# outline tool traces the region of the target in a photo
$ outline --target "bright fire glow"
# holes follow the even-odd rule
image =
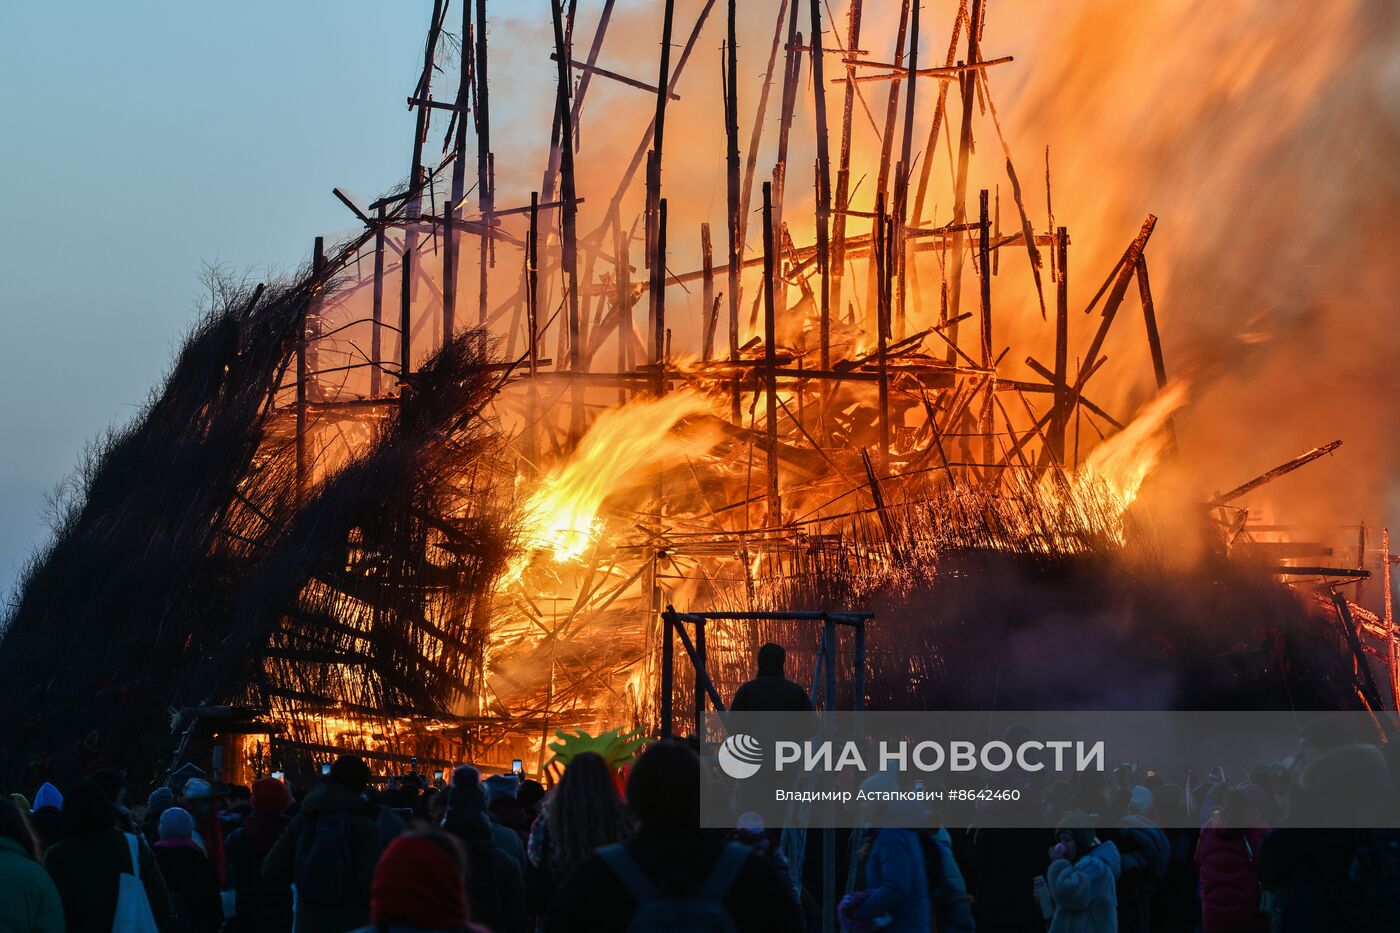
[[[1145,406],[1125,428],[1097,445],[1073,475],[1072,484],[1076,491],[1082,491],[1092,484],[1102,484],[1111,492],[1122,510],[1126,510],[1136,498],[1143,483],[1159,463],[1170,442],[1169,432],[1165,430],[1168,420],[1187,400],[1187,385],[1181,381],[1170,385]]]
[[[602,413],[587,431],[573,454],[542,477],[524,508],[526,526],[524,540],[527,561],[536,552],[547,552],[559,563],[581,558],[601,530],[600,508],[611,495],[643,484],[654,473],[652,466],[707,454],[721,438],[716,429],[674,430],[682,420],[711,412],[711,403],[702,395],[689,389],[658,398],[643,399]]]

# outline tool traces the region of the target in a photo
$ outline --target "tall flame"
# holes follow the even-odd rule
[[[677,433],[676,426],[687,418],[711,412],[711,404],[702,394],[687,389],[659,398],[644,399],[601,413],[588,430],[572,455],[542,477],[525,506],[525,548],[527,555],[542,551],[550,553],[557,562],[579,559],[601,530],[600,509],[609,497],[644,483],[659,462],[708,453],[720,439],[718,431],[699,428]]]
[[[1135,418],[1122,430],[1097,445],[1074,473],[1071,481],[1072,491],[1079,492],[1098,485],[1111,493],[1119,509],[1126,511],[1136,498],[1143,483],[1158,465],[1170,442],[1170,435],[1165,429],[1169,420],[1187,401],[1187,385],[1183,382],[1175,382],[1161,392],[1139,411]],[[1053,493],[1054,486],[1047,481],[1042,488],[1048,493]]]

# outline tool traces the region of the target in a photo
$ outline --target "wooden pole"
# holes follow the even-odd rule
[[[412,331],[411,320],[413,273],[413,266],[415,247],[411,231],[405,231],[405,247],[401,261],[400,304],[399,327],[399,360],[400,376],[398,382],[400,389],[400,405],[407,401],[412,370],[411,335]]]
[[[561,124],[560,161],[562,250],[561,259],[566,291],[566,321],[568,337],[568,365],[571,373],[579,373],[582,358],[578,284],[577,225],[577,201],[575,188],[573,115],[569,100],[569,51],[564,32],[562,0],[552,0],[554,34],[557,56],[557,101]],[[576,446],[583,433],[583,385],[575,378],[571,387],[570,446]]]
[[[308,384],[309,379],[307,362],[309,337],[309,319],[312,314],[311,306],[321,291],[321,279],[324,272],[324,239],[318,235],[314,242],[312,274],[307,297],[299,314],[296,356],[295,456],[296,460],[296,501],[299,506],[304,501],[307,485],[307,458],[306,451]]]
[[[957,170],[954,183],[953,224],[960,226],[966,223],[966,198],[969,155],[973,144],[972,125],[975,91],[975,72],[960,72],[961,92],[961,116]],[[949,319],[957,319],[960,312],[961,283],[964,255],[965,235],[959,230],[953,237],[949,267]],[[967,66],[976,65],[979,59],[978,37],[982,22],[983,0],[972,0],[967,43]],[[947,360],[954,363],[958,332],[958,323],[952,323],[947,330],[950,346]]]
[[[776,332],[775,321],[776,263],[773,222],[772,183],[767,181],[763,185],[764,303],[765,379],[766,386],[767,475],[768,525],[781,524],[781,507],[778,477],[776,358]]]
[[[833,219],[830,300],[838,315],[842,315],[842,285],[845,273],[846,238],[845,233],[849,193],[852,123],[856,84],[855,80],[856,66],[848,62],[842,114],[842,130],[835,196],[837,210]],[[851,0],[848,16],[847,51],[852,54],[859,46],[863,0]]]
[[[714,330],[712,323],[712,316],[715,309],[713,260],[710,227],[709,223],[701,223],[702,264],[702,360],[709,362],[713,355]]]
[[[740,208],[740,237],[742,241],[746,236],[752,189],[765,119],[768,98],[771,90],[777,53],[782,43],[784,18],[788,8],[789,0],[780,0],[780,4],[763,85],[761,90],[747,156]]]
[[[674,17],[674,0],[665,0],[664,6],[659,71],[653,121],[653,143],[648,164],[647,191],[647,258],[650,275],[649,304],[653,340],[652,361],[658,368],[658,395],[664,391],[664,344],[665,340],[664,319],[665,263],[660,232],[662,162],[663,158],[665,121],[670,73],[670,49]]]
[[[401,267],[400,312],[400,403],[406,402],[411,371],[411,314],[413,279],[413,261],[417,246],[416,222],[420,218],[426,176],[423,164],[423,146],[428,129],[431,108],[424,103],[416,104],[416,118],[408,192],[406,216],[409,223],[404,229],[404,246]],[[442,22],[444,0],[434,0],[432,16],[425,46],[423,67],[414,98],[425,102],[431,100],[431,85],[436,46]]]
[[[824,57],[820,8],[822,0],[810,0],[812,76],[814,99],[817,156],[816,163],[816,247],[819,278],[819,316],[820,365],[823,370],[830,370],[830,311],[831,277],[828,233],[831,213],[831,190],[830,161],[823,62]],[[822,423],[824,432],[826,402],[825,393],[826,384],[823,382]]]
[[[790,0],[789,19],[785,49],[785,65],[780,112],[777,157],[773,170],[773,209],[775,234],[783,228],[783,212],[786,171],[792,121],[794,116],[801,57],[799,49],[802,41],[798,28],[800,0]],[[786,283],[780,279],[775,284],[779,293],[777,299],[778,307],[786,308]]]
[[[705,688],[707,679],[706,622],[702,617],[695,622],[694,692],[695,696],[695,707],[694,734],[698,749],[703,755],[704,719],[706,696]]]
[[[1056,288],[1056,314],[1053,415],[1049,427],[1050,454],[1058,464],[1063,465],[1065,461],[1065,437],[1069,407],[1068,374],[1068,291],[1067,250],[1068,242],[1067,227],[1061,226],[1056,229],[1054,248],[1056,267],[1054,271]]]
[[[1387,637],[1387,656],[1393,708],[1400,708],[1400,660],[1397,642],[1400,638],[1400,633],[1397,634],[1393,608],[1392,569],[1393,560],[1391,554],[1389,532],[1387,526],[1382,533],[1383,584],[1384,588],[1383,600],[1384,626]]]
[[[668,609],[662,615],[662,649],[660,731],[662,740],[672,737],[673,671],[674,638],[673,629],[677,623]]]
[[[877,251],[873,265],[877,278],[876,311],[878,375],[878,412],[880,440],[880,464],[882,472],[888,472],[891,433],[889,411],[888,346],[890,305],[890,291],[889,286],[891,258],[889,220],[885,210],[885,199],[883,194],[877,194],[875,226],[875,247]]]
[[[1136,269],[1138,260],[1152,235],[1157,218],[1149,213],[1139,233],[1124,255],[1104,307],[1102,321],[1084,357],[1076,387],[1081,390],[1089,368],[1093,366],[1097,358]]]
[[[881,137],[882,143],[876,190],[876,199],[886,204],[890,204],[888,179],[891,163],[896,119],[898,115],[899,95],[901,78],[897,77],[890,81],[884,127]],[[902,68],[905,49],[911,0],[902,0],[894,53],[894,66]],[[869,267],[867,295],[867,319],[872,315],[878,319],[879,292],[884,286],[871,263]]]
[[[632,343],[634,338],[632,300],[630,280],[630,235],[623,228],[619,218],[613,226],[614,233],[615,273],[615,298],[618,327],[617,367],[619,372],[629,372],[632,368],[631,359]],[[618,404],[625,404],[628,395],[624,386],[618,389]]]
[[[490,229],[493,223],[494,197],[494,175],[491,155],[486,0],[476,0],[474,75],[473,86],[476,94],[475,119],[477,134],[477,178],[479,207],[484,228]],[[478,326],[484,328],[488,318],[488,270],[494,259],[493,238],[483,235],[480,239],[478,300]],[[460,0],[465,5],[472,0]]]
[[[374,265],[372,291],[372,310],[370,396],[377,399],[382,395],[382,335],[385,245],[385,207],[381,203],[377,212],[374,240]]]
[[[1151,291],[1147,265],[1145,255],[1139,252],[1136,268],[1136,275],[1156,384],[1159,390],[1164,390],[1168,383],[1162,346],[1155,313],[1155,305]],[[1169,450],[1175,450],[1177,441],[1174,421],[1174,417],[1168,417],[1166,425],[1168,436]]]
[[[667,339],[665,297],[665,287],[667,240],[667,199],[661,198],[658,205],[656,232],[656,249],[653,274],[659,284],[653,302],[654,314],[655,346],[654,351],[657,364],[657,377],[656,394],[660,396],[666,393]]]
[[[471,33],[471,3],[462,1],[462,46],[459,57],[459,84],[456,101],[454,150],[455,154],[449,200],[443,211],[443,344],[449,343],[455,330],[458,283],[458,262],[460,246],[455,228],[455,218],[465,191],[467,116],[471,82],[471,68],[472,54],[466,40]]]
[[[727,21],[726,90],[725,108],[726,112],[728,255],[727,281],[728,297],[728,359],[733,363],[739,359],[740,274],[743,258],[743,232],[740,214],[740,180],[738,134],[737,47],[736,0],[729,0]],[[731,417],[736,424],[740,422],[740,395],[736,381],[731,397]]]
[[[538,468],[539,456],[537,440],[539,411],[537,382],[538,360],[538,250],[539,192],[531,192],[528,238],[526,248],[526,310],[528,372],[530,377],[527,397],[526,440],[527,459],[533,468]]]
[[[894,324],[891,332],[902,338],[905,333],[907,281],[907,261],[904,232],[908,217],[908,197],[909,177],[912,171],[912,142],[918,80],[913,76],[917,73],[920,36],[920,2],[914,2],[911,6],[908,65],[911,77],[906,83],[906,98],[900,162],[895,181],[895,240],[896,244],[895,269],[899,283],[894,310]],[[925,153],[923,158],[930,159],[932,153]]]

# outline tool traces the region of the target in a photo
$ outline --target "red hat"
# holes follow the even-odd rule
[[[281,814],[292,804],[292,797],[285,784],[276,778],[266,777],[254,782],[251,789],[251,803],[253,811],[260,814]]]
[[[374,925],[384,927],[397,923],[434,930],[458,929],[467,925],[469,916],[461,870],[445,849],[429,838],[419,835],[401,835],[393,840],[385,850],[376,868],[372,885],[371,918]]]

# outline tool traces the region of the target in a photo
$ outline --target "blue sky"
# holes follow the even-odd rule
[[[8,592],[29,551],[47,535],[41,515],[46,495],[73,467],[86,441],[134,414],[165,370],[198,305],[202,263],[217,262],[260,277],[293,267],[309,255],[313,236],[344,231],[354,222],[329,191],[336,184],[362,196],[381,193],[407,174],[412,117],[405,109],[431,3],[425,0],[250,0],[221,4],[145,0],[101,2],[0,3],[0,224],[0,450],[0,592]]]

